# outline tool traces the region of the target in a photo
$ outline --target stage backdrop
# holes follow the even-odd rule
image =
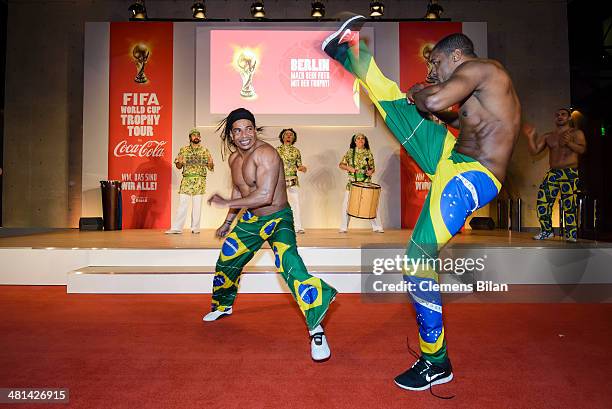
[[[87,23],[85,29],[84,113],[83,124],[83,191],[82,216],[101,216],[99,180],[110,178],[122,180],[124,189],[124,228],[168,228],[177,204],[181,172],[172,166],[172,160],[181,147],[188,144],[188,131],[195,126],[201,129],[204,146],[209,148],[216,164],[215,171],[208,175],[206,196],[216,192],[228,196],[231,190],[228,165],[222,161],[219,136],[215,131],[217,123],[231,104],[253,104],[258,123],[266,128],[260,137],[275,146],[279,144],[277,135],[282,128],[293,127],[298,133],[298,147],[308,171],[300,177],[303,226],[307,228],[336,228],[340,225],[342,199],[347,179],[346,173],[338,169],[338,164],[348,148],[351,136],[362,131],[369,137],[377,168],[373,181],[383,186],[379,208],[384,226],[388,228],[411,227],[406,220],[415,219],[428,187],[426,177],[415,167],[401,172],[400,163],[403,149],[389,131],[364,92],[355,94],[353,83],[324,58],[314,45],[337,28],[336,24],[259,23],[255,25],[232,23],[140,23]],[[447,31],[446,23],[411,23],[379,22],[363,29],[362,36],[372,49],[382,71],[405,91],[414,82],[425,80],[426,67],[419,44],[435,41]],[[251,78],[256,95],[227,104],[222,95],[225,87],[238,94],[244,84],[235,63],[233,52],[241,45],[260,52],[257,68]],[[478,55],[486,56],[486,23],[455,23],[474,40]],[[226,210],[202,206],[202,228],[216,228],[225,216]],[[289,37],[297,49],[275,48],[269,38]],[[266,102],[271,88],[276,90],[277,99],[262,107],[256,102]],[[369,221],[353,219],[350,227],[369,228]],[[321,112],[316,102],[321,98],[334,103]],[[332,93],[328,86],[340,80],[341,89]],[[225,71],[227,83],[215,79]],[[225,47],[222,53],[212,52],[215,47]],[[216,95],[222,98],[211,104]],[[299,104],[310,105],[301,110]],[[407,41],[412,36],[413,46]]]
[[[108,178],[122,181],[123,203],[123,228],[167,228],[171,219],[172,111],[173,57],[173,23],[112,23],[110,27],[110,57]]]

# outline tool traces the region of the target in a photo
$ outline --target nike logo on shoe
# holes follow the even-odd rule
[[[443,375],[443,373],[436,373],[438,374],[434,374],[431,376],[428,374],[425,375],[425,378],[427,382],[430,382]]]
[[[353,44],[357,42],[358,34],[358,32],[354,32],[347,28],[342,35],[339,40],[338,44],[349,43],[349,44]]]

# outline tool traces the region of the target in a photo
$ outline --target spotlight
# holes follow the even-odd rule
[[[312,3],[312,8],[311,15],[314,19],[315,18],[319,19],[325,16],[325,8],[324,4],[320,1],[316,1]]]
[[[193,18],[196,19],[201,20],[206,19],[206,8],[204,2],[201,2],[195,1],[191,8],[193,14]]]
[[[251,13],[254,18],[263,18],[265,17],[265,13],[263,1],[257,1],[252,3],[251,8]]]
[[[128,9],[129,10],[131,15],[130,19],[137,20],[144,20],[147,18],[146,9],[144,2],[144,0],[137,0],[136,2],[131,5]]]
[[[435,20],[440,19],[443,12],[444,11],[442,7],[438,4],[437,5],[437,0],[429,0],[425,17],[423,18],[430,20]]]
[[[378,1],[372,1],[370,4],[370,17],[379,17],[383,15],[384,13],[384,5],[382,2]]]

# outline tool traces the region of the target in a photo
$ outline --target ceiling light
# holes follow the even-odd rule
[[[265,17],[265,13],[263,1],[257,1],[252,3],[251,8],[251,13],[254,18],[263,18]]]
[[[325,16],[325,8],[324,4],[320,1],[316,1],[312,3],[312,8],[311,15],[314,19],[315,18],[319,19]]]
[[[437,5],[437,0],[429,0],[429,1],[426,14],[424,18],[430,20],[435,20],[440,19],[443,12],[444,11],[442,7],[438,4]]]
[[[378,1],[374,1],[370,3],[370,17],[379,17],[383,15],[384,13],[384,4]]]
[[[136,2],[131,5],[128,9],[130,12],[130,19],[137,20],[144,20],[147,18],[146,9],[144,2],[144,0],[137,0]]]
[[[195,1],[191,8],[193,14],[193,18],[196,19],[201,20],[206,19],[206,8],[204,2],[201,2]]]

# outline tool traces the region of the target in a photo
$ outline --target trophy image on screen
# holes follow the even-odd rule
[[[241,96],[247,98],[254,98],[256,95],[253,85],[253,77],[257,63],[257,55],[248,49],[245,49],[240,52],[236,61],[236,65],[242,80],[242,87],[240,93]]]
[[[426,82],[430,83],[434,83],[435,79],[431,77],[431,67],[432,69],[430,58],[434,45],[429,43],[428,44],[424,44],[421,50],[422,56],[424,60],[427,67],[427,73]]]
[[[143,44],[137,44],[132,50],[132,55],[137,68],[137,74],[134,81],[138,83],[146,83],[148,80],[144,72],[146,63],[149,57],[149,50],[147,46]]]

